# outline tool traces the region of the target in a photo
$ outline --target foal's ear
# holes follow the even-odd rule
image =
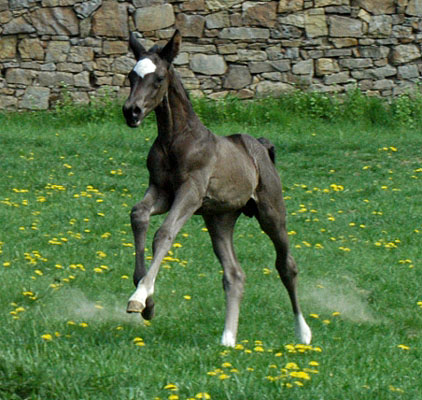
[[[133,53],[137,61],[138,60],[142,57],[143,53],[144,55],[147,51],[146,50],[138,40],[134,32],[130,32],[129,42],[129,46]]]
[[[160,56],[164,59],[171,63],[177,55],[179,51],[181,46],[182,38],[180,33],[179,30],[176,30],[173,35],[173,36],[170,40],[160,52]]]

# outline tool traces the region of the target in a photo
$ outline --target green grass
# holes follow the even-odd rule
[[[146,155],[156,132],[152,117],[138,130],[127,129],[117,109],[91,109],[87,118],[77,109],[67,106],[54,113],[0,115],[0,226],[0,273],[2,285],[0,296],[0,399],[145,399],[192,398],[206,392],[214,399],[418,399],[422,390],[420,374],[422,318],[421,265],[422,205],[422,132],[411,102],[404,107],[405,113],[393,113],[396,106],[369,99],[355,99],[355,110],[337,103],[338,118],[332,115],[326,99],[296,97],[244,105],[231,99],[219,105],[202,101],[196,104],[202,119],[218,134],[242,132],[271,139],[277,147],[277,166],[283,181],[292,251],[300,270],[300,301],[314,336],[312,347],[294,346],[293,319],[286,294],[273,267],[274,253],[270,242],[254,221],[242,216],[238,222],[234,244],[247,276],[236,350],[219,346],[224,317],[224,299],[220,270],[200,217],[194,217],[179,233],[172,255],[161,269],[156,286],[156,318],[147,326],[138,317],[125,314],[126,301],[134,289],[131,279],[134,260],[129,215],[132,205],[141,199],[147,184]],[[153,217],[148,242],[159,225],[163,217]]]

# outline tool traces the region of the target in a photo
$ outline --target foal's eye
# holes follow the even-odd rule
[[[157,85],[161,85],[162,84],[164,80],[164,76],[156,76],[155,80],[155,84]]]

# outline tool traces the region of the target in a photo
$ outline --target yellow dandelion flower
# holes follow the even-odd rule
[[[220,374],[218,378],[221,380],[225,380],[230,378],[230,376],[226,374]]]
[[[83,322],[79,323],[79,325],[80,327],[84,328],[88,327],[88,323],[84,322]]]
[[[299,367],[296,363],[292,362],[288,363],[287,363],[285,367],[287,369],[291,369],[298,370],[299,368]]]
[[[229,362],[224,362],[222,365],[223,368],[228,368],[232,367],[232,364]]]
[[[311,366],[319,366],[319,363],[316,361],[310,361],[308,364]]]
[[[178,389],[176,385],[172,383],[167,384],[164,388],[164,389],[173,391],[177,391]]]
[[[51,334],[45,334],[41,336],[42,339],[46,341],[52,341],[53,337]]]
[[[203,399],[207,400],[211,399],[211,397],[208,393],[204,392],[199,392],[201,393],[197,393],[195,396],[196,399]]]
[[[310,380],[311,378],[309,374],[303,371],[292,371],[294,372],[290,372],[290,376],[294,378],[297,378],[306,380]]]
[[[185,300],[191,300],[191,296],[189,295],[185,295],[183,296]]]
[[[179,396],[175,394],[171,394],[168,398],[168,400],[178,400],[179,398]]]
[[[403,350],[410,350],[410,347],[406,345],[402,344],[398,345],[397,347]]]

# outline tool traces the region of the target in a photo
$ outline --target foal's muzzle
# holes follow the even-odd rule
[[[126,103],[123,107],[123,113],[126,120],[128,126],[134,128],[138,127],[141,123],[144,117],[144,114],[141,108],[136,105],[127,106]]]

